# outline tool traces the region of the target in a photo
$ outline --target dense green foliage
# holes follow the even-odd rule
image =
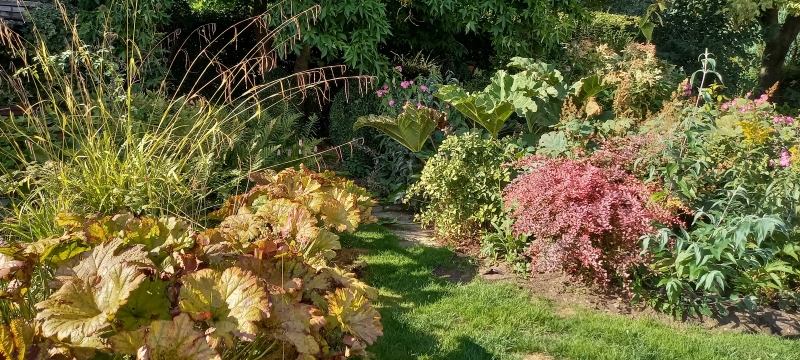
[[[509,140],[499,140],[483,136],[479,133],[467,133],[462,135],[449,137],[441,144],[436,155],[427,161],[418,182],[412,185],[409,189],[407,200],[420,197],[422,209],[418,219],[424,224],[432,224],[438,236],[451,241],[469,241],[475,238],[481,229],[485,229],[493,222],[499,221],[504,213],[501,192],[503,186],[511,180],[512,170],[502,165],[515,159],[519,151],[517,145]]]

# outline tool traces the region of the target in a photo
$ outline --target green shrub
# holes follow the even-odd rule
[[[614,50],[619,51],[632,42],[640,36],[639,23],[639,18],[635,16],[613,14],[600,11],[595,11],[590,14],[591,20],[580,23],[574,35],[574,40],[589,40],[597,44],[606,44]]]
[[[512,178],[512,168],[503,165],[517,158],[518,152],[517,147],[510,138],[499,140],[475,133],[468,133],[458,136],[452,136],[445,139],[434,156],[427,161],[418,182],[409,187],[406,201],[419,197],[421,212],[418,216],[422,224],[433,225],[438,237],[451,241],[475,241],[481,229],[485,229],[493,222],[500,222],[504,214],[501,191]]]
[[[662,184],[665,192],[658,197],[674,197],[684,210],[685,229],[663,228],[658,236],[650,236],[642,245],[654,258],[639,274],[637,292],[643,300],[663,310],[679,314],[684,312],[709,314],[713,311],[725,314],[728,306],[737,306],[750,310],[758,306],[796,307],[800,304],[797,290],[800,285],[798,254],[800,250],[800,177],[798,127],[794,118],[777,114],[764,95],[755,99],[737,98],[721,104],[707,104],[699,108],[690,105],[683,111],[669,111],[675,127],[659,140],[663,147],[654,158],[637,160],[639,177]]]

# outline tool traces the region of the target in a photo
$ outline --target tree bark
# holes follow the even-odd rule
[[[788,15],[783,25],[779,24],[779,11],[776,9],[769,9],[763,13],[760,20],[765,36],[765,46],[761,69],[759,77],[759,87],[763,90],[771,89],[783,79],[783,68],[784,62],[792,44],[798,36],[800,32],[800,17]]]
[[[311,48],[308,44],[304,44],[299,55],[297,56],[294,67],[294,72],[297,73],[303,71],[309,70],[309,64],[311,52]]]

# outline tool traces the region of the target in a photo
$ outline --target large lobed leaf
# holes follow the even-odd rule
[[[233,344],[233,336],[239,337],[243,340],[253,340],[258,331],[258,323],[269,315],[269,300],[263,287],[258,284],[259,280],[249,272],[237,267],[231,267],[221,272],[213,269],[204,269],[188,275],[184,278],[179,297],[180,309],[196,320],[205,322],[214,329],[209,336],[211,345],[217,345],[221,340],[229,346]]]
[[[514,112],[515,110],[513,103],[503,98],[502,92],[506,89],[503,85],[498,85],[492,84],[482,93],[470,94],[460,87],[452,85],[443,86],[435,96],[443,100],[455,108],[467,117],[475,121],[485,128],[496,138],[503,125]]]
[[[428,108],[423,106],[418,107],[408,102],[403,107],[403,112],[395,119],[385,116],[378,116],[372,115],[364,117],[360,117],[354,124],[354,131],[366,126],[380,130],[402,145],[414,152],[420,152],[431,134],[436,128],[438,120],[444,115],[437,110]]]
[[[355,336],[371,345],[378,337],[383,335],[383,328],[380,322],[380,315],[370,304],[366,297],[355,293],[346,289],[338,289],[333,293],[326,297],[329,303],[329,313],[341,324],[342,330]]]
[[[101,275],[97,274],[85,278],[74,277],[67,281],[59,290],[46,300],[35,305],[40,311],[35,318],[41,323],[42,332],[45,337],[52,337],[80,346],[95,347],[99,342],[99,337],[109,330],[112,322],[118,309],[127,302],[130,293],[138,287],[145,279],[145,275],[139,272],[136,267],[118,262],[110,266],[104,266],[99,269]]]
[[[153,323],[136,331],[124,332],[111,337],[111,347],[116,353],[136,355],[138,359],[192,360],[220,360],[221,358],[206,342],[204,334],[194,329],[196,325],[187,314],[181,314],[171,320],[160,320]]]

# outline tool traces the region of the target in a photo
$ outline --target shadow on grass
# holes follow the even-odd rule
[[[360,278],[380,290],[381,295],[379,301],[375,304],[382,316],[381,321],[384,327],[384,336],[368,349],[378,359],[479,359],[492,359],[493,357],[486,349],[469,338],[464,336],[456,338],[457,344],[450,344],[445,351],[434,333],[421,330],[415,326],[414,316],[409,316],[416,308],[436,302],[446,296],[450,296],[455,285],[445,276],[436,276],[441,273],[448,274],[457,272],[459,279],[472,279],[478,270],[469,260],[459,257],[452,249],[417,246],[407,248],[399,246],[399,239],[389,231],[376,225],[363,227],[357,235],[343,235],[341,240],[343,247],[369,250],[367,265],[358,270]]]

